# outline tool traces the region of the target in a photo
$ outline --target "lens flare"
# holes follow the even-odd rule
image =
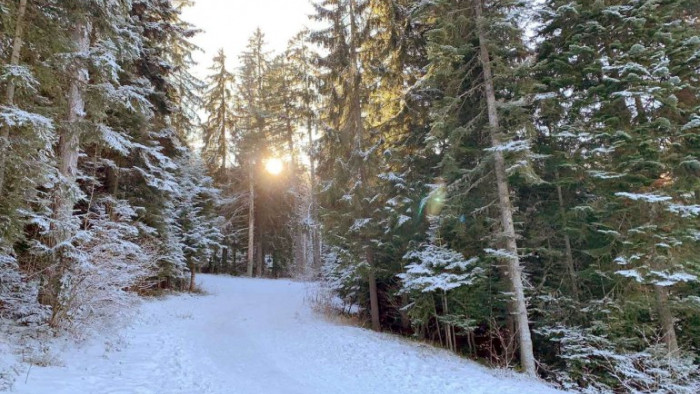
[[[447,196],[446,189],[444,182],[439,182],[432,186],[433,190],[422,200],[419,213],[422,215],[424,214],[427,216],[435,216],[439,215],[443,208],[445,204]]]

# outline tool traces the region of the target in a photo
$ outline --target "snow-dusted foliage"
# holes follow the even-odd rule
[[[329,246],[324,251],[322,258],[323,264],[321,270],[321,275],[324,286],[332,293],[338,296],[346,304],[350,305],[354,304],[359,296],[360,286],[363,278],[361,270],[364,266],[366,269],[366,263],[359,265],[349,251],[336,246]]]
[[[15,258],[5,250],[0,249],[0,325],[13,321],[19,324],[34,326],[41,324],[46,321],[50,314],[49,308],[38,303],[38,283],[34,280],[28,280],[20,271]]]
[[[483,272],[482,268],[477,267],[478,257],[467,259],[460,253],[445,247],[431,244],[425,244],[405,254],[403,258],[411,263],[404,268],[404,272],[397,275],[402,280],[402,292],[418,291],[429,293],[439,291],[445,292],[461,286],[467,286],[473,284]]]
[[[556,378],[566,389],[579,390],[586,393],[614,392],[614,388],[624,388],[627,392],[642,393],[669,393],[690,394],[700,391],[700,370],[690,355],[684,355],[680,357],[669,357],[661,344],[653,344],[641,351],[633,352],[624,352],[604,333],[605,329],[559,326],[541,329],[540,333],[559,346],[561,359],[567,366],[556,373]]]
[[[183,251],[183,255],[190,271],[195,270],[208,262],[215,250],[223,247],[220,243],[223,237],[221,231],[225,219],[215,215],[215,209],[218,205],[219,190],[213,187],[211,178],[207,176],[204,164],[200,158],[184,158],[180,165],[181,170],[180,183],[181,193],[177,200],[178,204],[177,214],[179,227],[181,232]]]
[[[136,301],[136,293],[139,289],[149,287],[147,279],[153,276],[157,252],[153,238],[154,230],[137,221],[137,212],[128,202],[106,197],[97,201],[85,220],[86,228],[81,235],[81,239],[74,253],[76,261],[62,278],[61,307],[65,318],[60,319],[61,324],[77,335],[90,335],[89,329],[101,330],[104,324],[111,324]]]

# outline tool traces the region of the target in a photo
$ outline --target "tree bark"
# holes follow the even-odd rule
[[[499,150],[494,150],[494,167],[498,192],[499,206],[501,213],[501,223],[506,243],[506,249],[510,255],[508,259],[508,273],[514,295],[513,299],[520,349],[520,359],[523,371],[527,375],[536,376],[536,368],[525,297],[513,219],[513,209],[510,199],[510,193],[503,155]],[[480,50],[480,59],[482,64],[488,116],[489,120],[491,144],[494,148],[500,146],[499,131],[500,131],[491,66],[487,42],[483,26],[481,0],[474,0]]]
[[[254,168],[255,164],[251,162],[251,167],[249,177],[249,209],[248,232],[247,268],[247,276],[253,277],[255,242],[255,199],[254,176]]]
[[[12,52],[9,65],[14,66],[19,65],[20,55],[23,42],[23,36],[24,18],[27,6],[27,0],[20,0],[19,7],[17,13],[17,17],[13,42]],[[0,136],[0,197],[4,189],[5,175],[5,170],[7,157],[6,153],[9,147],[10,126],[3,124]],[[8,83],[5,100],[5,105],[9,107],[14,106],[15,84],[12,78]]]

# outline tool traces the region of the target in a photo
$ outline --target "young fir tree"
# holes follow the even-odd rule
[[[188,291],[193,292],[196,288],[196,272],[212,258],[211,253],[221,247],[222,236],[220,229],[224,219],[216,215],[219,196],[219,190],[214,187],[212,178],[206,176],[206,168],[200,160],[192,158],[180,164],[181,172],[181,191],[178,201],[178,223],[182,233],[183,252],[190,274]]]

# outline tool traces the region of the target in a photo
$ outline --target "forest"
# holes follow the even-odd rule
[[[319,281],[328,307],[358,325],[427,342],[492,367],[513,369],[568,390],[587,392],[694,393],[700,391],[700,4],[698,0],[314,0],[309,22],[280,53],[268,50],[264,30],[253,31],[242,54],[217,53],[203,81],[193,74],[196,35],[207,26],[194,26],[181,16],[193,0],[0,0],[0,334],[50,332],[85,336],[139,298],[174,292],[198,292],[196,273]]]

